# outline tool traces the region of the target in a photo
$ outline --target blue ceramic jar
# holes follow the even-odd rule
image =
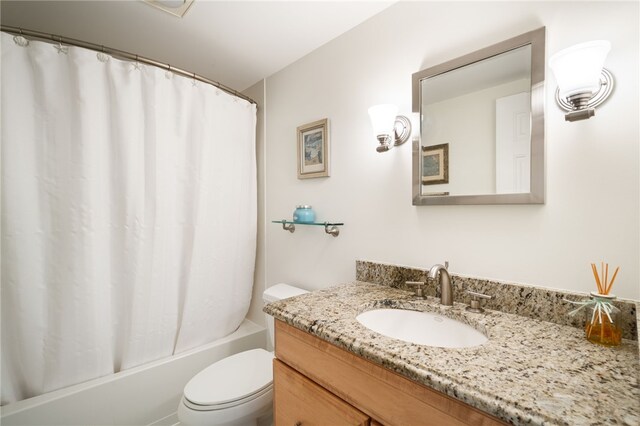
[[[311,223],[315,222],[315,213],[312,209],[312,206],[308,205],[298,205],[295,210],[293,214],[293,221],[297,223]]]

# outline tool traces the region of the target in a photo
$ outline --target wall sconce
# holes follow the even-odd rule
[[[398,107],[391,104],[383,104],[370,107],[368,111],[375,135],[380,144],[376,149],[377,152],[384,152],[389,150],[394,146],[399,146],[408,140],[411,134],[411,121],[406,117],[397,115],[398,111]]]
[[[612,92],[614,83],[612,74],[602,66],[611,47],[610,42],[605,40],[596,40],[575,45],[558,52],[550,58],[550,66],[556,78],[558,85],[556,93],[556,101],[561,108],[568,112],[565,116],[565,121],[574,121],[587,119],[595,115],[595,107],[603,103]]]

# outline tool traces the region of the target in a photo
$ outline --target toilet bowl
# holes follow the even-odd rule
[[[272,414],[273,390],[272,361],[274,357],[273,353],[263,349],[254,349],[232,355],[211,365],[192,378],[185,387],[178,409],[178,417],[181,425],[257,426],[258,419],[263,419]],[[307,293],[307,291],[284,284],[277,284],[263,292],[263,302],[268,303]],[[271,345],[273,341],[274,325],[273,318],[267,315],[267,326]]]

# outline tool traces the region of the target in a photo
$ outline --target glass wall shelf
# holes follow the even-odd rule
[[[340,231],[338,227],[344,225],[344,223],[334,222],[320,222],[306,223],[296,222],[284,220],[280,220],[276,221],[272,221],[272,223],[282,224],[282,228],[292,233],[295,232],[295,225],[316,226],[324,226],[325,232],[330,235],[337,237]]]

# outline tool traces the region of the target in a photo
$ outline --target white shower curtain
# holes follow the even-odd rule
[[[206,84],[153,67],[119,60],[85,49],[32,41],[25,47],[15,44],[13,36],[2,33],[1,113],[2,160],[1,239],[2,405],[152,361],[210,342],[235,330],[247,313],[252,289],[256,242],[255,106]]]

